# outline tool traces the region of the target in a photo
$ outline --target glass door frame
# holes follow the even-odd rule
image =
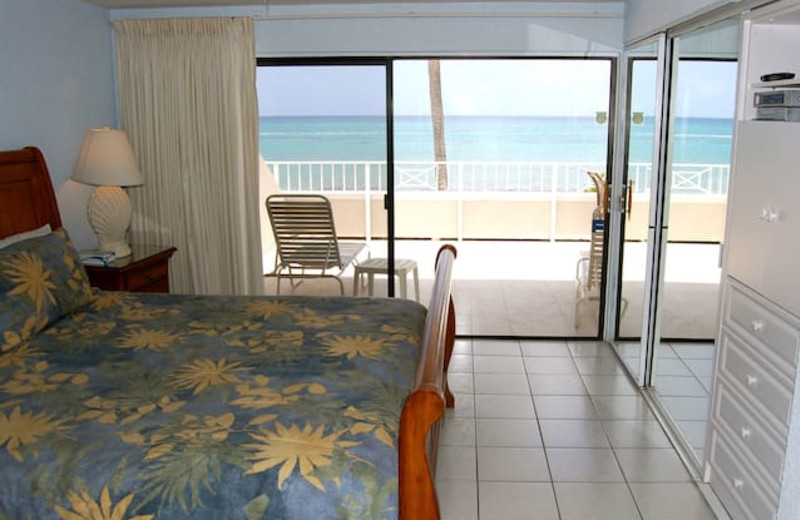
[[[639,339],[640,345],[639,374],[632,374],[640,386],[646,386],[649,382],[654,356],[651,347],[653,338],[657,338],[660,322],[657,310],[659,302],[658,279],[663,266],[662,241],[666,235],[656,223],[665,222],[657,219],[664,218],[665,176],[668,154],[668,129],[664,122],[669,116],[670,73],[671,63],[666,59],[670,54],[670,41],[663,32],[637,42],[626,49],[623,55],[625,94],[624,109],[621,117],[624,133],[622,140],[624,149],[618,172],[619,181],[614,183],[612,208],[617,208],[613,212],[616,235],[616,274],[612,343]],[[648,221],[648,233],[642,316],[642,332],[638,338],[621,336],[619,332],[622,318],[623,302],[622,286],[623,282],[624,245],[629,181],[627,173],[630,150],[633,73],[633,65],[638,58],[632,54],[635,48],[656,43],[657,51],[656,60],[657,64],[654,121],[653,149],[650,184],[650,199]]]
[[[648,240],[647,269],[645,283],[645,315],[642,326],[642,345],[644,346],[640,365],[642,386],[651,386],[660,342],[662,318],[662,289],[663,273],[665,268],[668,233],[669,201],[671,173],[671,147],[670,136],[672,128],[671,119],[673,104],[673,95],[677,77],[674,73],[678,57],[674,52],[674,37],[664,34],[662,47],[663,59],[659,68],[659,82],[660,118],[657,135],[658,145],[654,153],[657,172],[651,180],[651,203],[648,227]]]

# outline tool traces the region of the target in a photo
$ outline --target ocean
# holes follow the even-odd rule
[[[451,186],[459,185],[468,191],[550,191],[552,172],[560,171],[555,189],[566,192],[581,191],[586,185],[585,170],[590,169],[603,172],[606,166],[608,125],[599,123],[591,118],[524,117],[448,117],[445,122],[445,137],[448,161],[492,163],[544,163],[519,172],[515,166],[472,166],[460,181],[451,171]],[[260,152],[267,162],[292,161],[384,162],[386,155],[386,139],[385,120],[380,117],[313,117],[265,117],[260,119]],[[729,165],[731,152],[733,119],[684,118],[676,121],[672,144],[673,164],[704,164]],[[434,158],[431,118],[402,116],[395,119],[395,158],[397,162],[430,163]],[[364,189],[365,166],[353,166],[351,178],[320,165],[288,169],[279,179],[283,189]],[[699,178],[691,176],[705,167],[679,167],[672,170],[689,173],[688,181],[682,180],[677,188],[682,193],[724,193],[727,188],[727,168],[717,168]],[[630,162],[649,165],[652,161],[653,118],[647,118],[631,127]],[[423,167],[405,166],[417,180],[424,169],[424,186],[435,186],[435,171]],[[637,191],[646,190],[650,184],[648,167],[633,169]],[[370,175],[372,187],[381,185],[381,173],[373,168]]]
[[[607,153],[608,124],[599,124],[592,118],[520,117],[481,117],[463,116],[446,118],[445,137],[448,161],[522,162],[581,162],[604,163]],[[308,117],[261,117],[260,122],[260,152],[267,161],[383,161],[386,156],[385,120],[380,117]],[[730,162],[733,119],[679,118],[676,122],[673,140],[673,162],[680,163],[726,164]],[[433,143],[430,119],[426,117],[401,116],[395,118],[395,157],[397,161],[433,161]],[[646,118],[642,123],[632,125],[630,162],[650,163],[652,154],[653,119]]]

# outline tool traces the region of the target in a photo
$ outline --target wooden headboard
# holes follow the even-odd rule
[[[0,238],[37,228],[49,223],[54,230],[61,226],[61,219],[48,169],[41,151],[34,147],[27,147],[21,150],[17,150],[0,152]]]

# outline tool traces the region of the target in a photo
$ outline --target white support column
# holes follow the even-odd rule
[[[558,192],[558,186],[557,186],[559,177],[558,175],[557,164],[552,164],[551,199],[550,231],[549,242],[555,242],[557,226],[557,214],[558,210],[557,206]]]
[[[365,181],[364,193],[365,215],[365,235],[366,241],[369,245],[372,239],[371,220],[371,171],[370,164],[365,164]]]
[[[457,239],[459,242],[463,241],[464,229],[463,231],[464,226],[463,193],[463,163],[458,163],[458,174],[457,197]]]

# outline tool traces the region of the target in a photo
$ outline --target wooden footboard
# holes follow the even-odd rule
[[[399,511],[401,520],[439,520],[440,516],[434,483],[440,420],[443,416],[445,408],[454,406],[454,399],[447,385],[447,371],[455,339],[455,311],[451,296],[451,274],[457,249],[447,244],[438,251],[436,266],[436,275],[426,321],[426,326],[414,388],[405,403],[400,422],[398,463],[399,479]]]

